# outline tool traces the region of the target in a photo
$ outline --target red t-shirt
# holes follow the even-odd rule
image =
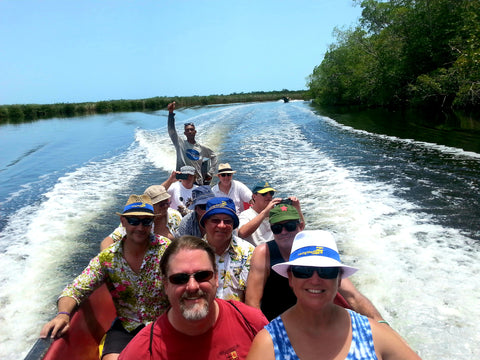
[[[245,359],[250,348],[254,335],[247,324],[247,321],[253,329],[255,334],[263,328],[268,322],[261,311],[236,301],[231,301],[241,312],[245,318],[229,303],[220,299],[215,299],[219,306],[219,314],[215,325],[206,333],[196,336],[189,336],[175,330],[168,320],[167,313],[163,314],[153,325],[152,358],[149,353],[151,325],[144,328],[134,337],[120,355],[119,360],[145,359],[166,360],[184,360],[188,359],[203,360],[228,360]]]

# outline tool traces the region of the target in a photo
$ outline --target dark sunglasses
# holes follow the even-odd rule
[[[259,193],[260,195],[265,196],[268,194],[271,194],[269,195],[274,196],[275,192],[273,191],[269,191],[264,193]]]
[[[194,123],[192,122],[188,122],[184,124],[185,127],[190,126],[194,126]]]
[[[141,224],[146,227],[149,226],[151,226],[153,222],[153,219],[151,218],[145,218],[141,219],[136,217],[126,217],[127,222],[131,225],[133,226],[137,226]]]
[[[227,219],[210,218],[209,220],[214,224],[218,225],[222,222],[223,222],[225,226],[233,226],[234,222],[233,220]]]
[[[233,175],[230,173],[224,173],[226,174],[221,174],[218,176],[225,177],[229,177]]]
[[[191,277],[193,277],[198,283],[205,282],[209,281],[213,276],[213,271],[207,270],[203,270],[205,271],[199,271],[192,274],[184,273],[180,273],[174,274],[169,276],[168,279],[172,284],[178,285],[182,285],[187,284]]]
[[[292,232],[293,231],[297,228],[297,225],[299,222],[295,220],[291,221],[289,221],[281,224],[279,223],[273,224],[271,225],[271,229],[274,234],[279,234],[281,233],[283,228],[285,228],[288,232]]]
[[[296,266],[291,266],[290,269],[294,277],[304,279],[311,278],[316,271],[320,278],[327,279],[334,279],[338,276],[340,269],[339,267],[318,267]]]

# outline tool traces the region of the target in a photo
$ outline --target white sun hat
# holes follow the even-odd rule
[[[348,266],[341,263],[340,258],[335,240],[333,236],[330,232],[322,230],[306,230],[298,233],[295,237],[288,262],[278,263],[271,268],[280,275],[284,277],[288,277],[288,269],[292,266],[327,267],[338,267],[342,268],[342,278],[346,278],[356,272],[359,269]]]

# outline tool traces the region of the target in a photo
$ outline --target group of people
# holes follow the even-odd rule
[[[60,337],[68,330],[70,319],[76,308],[100,285],[106,284],[111,294],[118,315],[105,337],[101,359],[286,359],[420,359],[417,355],[387,323],[369,300],[359,292],[347,277],[357,270],[342,263],[333,236],[328,231],[308,230],[297,197],[274,198],[276,190],[265,180],[250,189],[232,177],[235,172],[228,163],[220,164],[216,171],[216,156],[207,172],[201,174],[203,158],[214,155],[213,151],[195,142],[195,126],[191,123],[185,124],[186,142],[174,133],[174,102],[169,107],[169,133],[177,150],[177,170],[162,184],[148,187],[142,195],[131,195],[120,213],[120,226],[101,242],[101,251],[59,297],[57,315],[42,328],[41,337]],[[211,188],[209,183],[215,174],[220,181]]]

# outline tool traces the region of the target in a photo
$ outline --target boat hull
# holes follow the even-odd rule
[[[62,337],[53,341],[49,339],[39,339],[24,360],[56,360],[60,359],[81,360],[99,359],[99,352],[98,347],[105,333],[110,327],[116,316],[115,308],[110,294],[106,286],[103,285],[91,294],[81,305],[71,319],[69,331]]]

